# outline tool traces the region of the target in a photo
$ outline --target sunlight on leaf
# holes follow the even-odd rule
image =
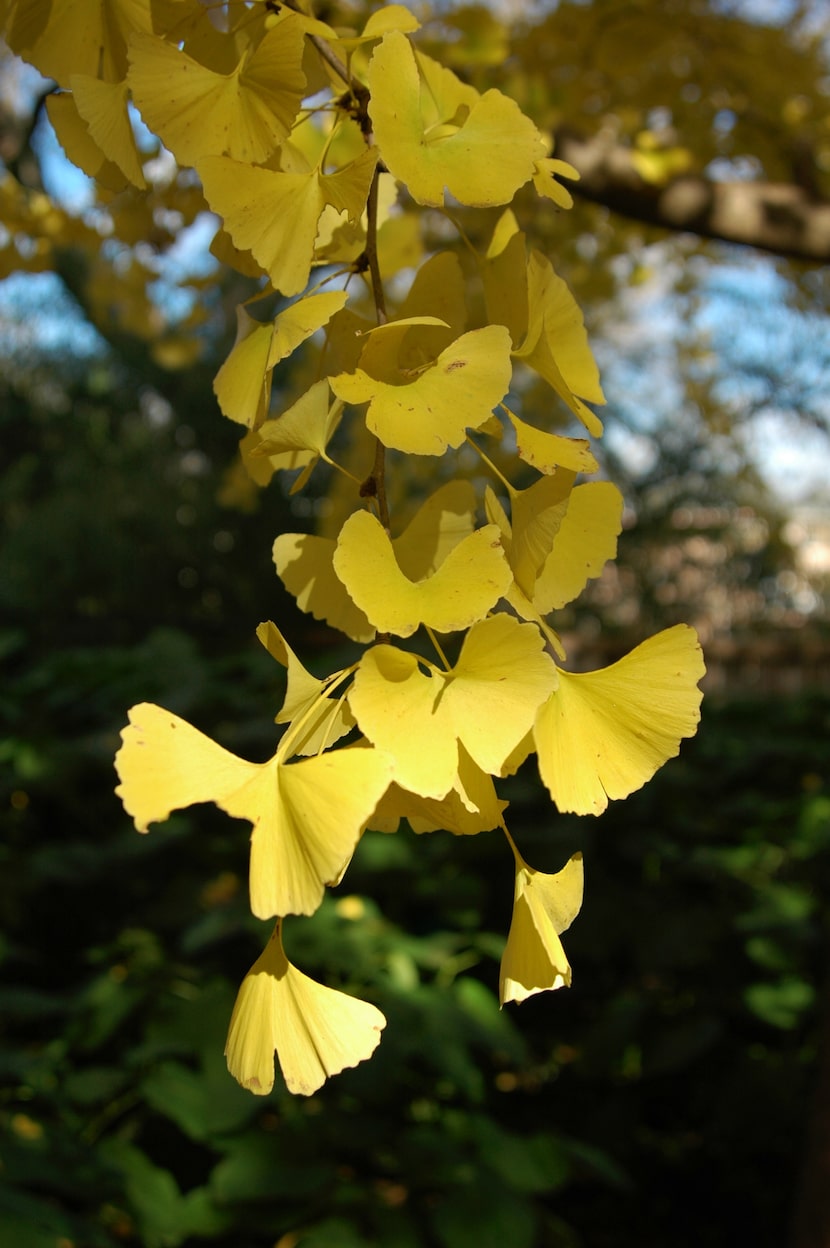
[[[679,624],[645,641],[617,663],[599,671],[581,674],[559,671],[559,686],[540,709],[533,729],[541,777],[560,810],[583,814],[601,814],[610,799],[622,799],[641,787],[668,759],[678,754],[681,740],[696,733],[702,695],[697,686],[705,671],[699,641],[693,628]]]
[[[499,995],[501,1004],[511,1001],[520,1002],[539,992],[557,989],[571,984],[571,968],[559,937],[571,924],[581,908],[583,893],[583,854],[576,853],[560,872],[546,874],[530,868],[514,848],[516,864],[514,904],[511,925],[500,968]]]
[[[225,1050],[229,1072],[244,1087],[257,1095],[266,1095],[273,1089],[275,1052],[289,1092],[308,1096],[318,1090],[326,1079],[369,1058],[379,1044],[386,1019],[375,1006],[315,982],[296,969],[284,955],[280,921],[265,948],[244,979],[234,1005]]]

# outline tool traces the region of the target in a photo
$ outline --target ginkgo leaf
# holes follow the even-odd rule
[[[260,784],[258,793],[246,792],[228,813],[248,819],[253,808],[259,819],[253,831],[251,846],[251,911],[260,918],[293,913],[314,913],[323,897],[323,886],[339,879],[375,806],[392,779],[391,760],[372,748],[346,747],[279,767],[277,774],[278,785]]]
[[[146,831],[149,823],[165,820],[173,810],[210,800],[231,816],[251,822],[250,896],[252,913],[261,918],[292,913],[311,914],[319,907],[326,883],[336,877],[353,852],[364,825],[391,779],[390,761],[374,750],[345,749],[284,766],[279,752],[265,764],[252,764],[238,758],[177,716],[153,704],[140,704],[130,710],[130,724],[122,733],[122,745],[115,759],[120,783],[116,791],[139,831]]]
[[[334,570],[355,603],[379,631],[408,637],[423,623],[439,632],[448,632],[466,628],[483,617],[508,588],[511,576],[495,526],[486,526],[463,539],[448,555],[438,570],[431,576],[418,582],[409,581],[398,565],[391,540],[377,519],[367,511],[357,511],[346,521],[339,536],[333,560]]]
[[[413,337],[421,348],[435,338],[435,330],[444,340],[438,345],[436,353],[446,346],[446,336],[452,337],[448,324],[440,318],[432,315],[412,315],[391,320],[368,329],[365,333],[365,340],[360,357],[360,369],[376,380],[396,385],[408,382],[414,372],[417,376],[421,366],[432,362],[434,356],[426,356],[418,360],[418,364],[411,372],[402,370],[399,361],[405,341]]]
[[[275,719],[276,723],[289,723],[305,711],[313,702],[324,694],[326,684],[308,672],[273,621],[265,621],[258,626],[256,632],[257,637],[269,654],[287,670],[287,685],[285,697],[282,707]]]
[[[276,626],[269,620],[257,626],[257,637],[266,649],[287,671],[287,686],[283,704],[275,719],[276,724],[293,724],[291,754],[310,755],[327,748],[349,732],[356,724],[345,698],[328,698],[326,682],[319,680],[308,672]]]
[[[581,853],[574,854],[563,869],[553,875],[532,870],[515,850],[516,862],[514,905],[511,925],[500,968],[499,993],[501,1006],[510,1001],[520,1002],[537,993],[571,985],[571,968],[559,938],[571,924],[581,908],[583,893],[583,862]]]
[[[533,725],[537,710],[557,683],[556,666],[543,650],[543,639],[535,625],[521,623],[502,613],[473,625],[466,637],[456,665],[450,672],[421,672],[416,656],[387,645],[375,646],[362,657],[349,696],[350,706],[364,735],[377,747],[394,757],[394,778],[401,787],[424,797],[442,799],[454,787],[459,770],[459,742],[482,771],[495,775]]]
[[[590,579],[599,576],[606,562],[616,556],[617,539],[622,527],[623,499],[617,487],[608,482],[591,482],[576,487],[570,494],[567,510],[555,535],[551,550],[533,586],[530,596],[541,615],[560,608],[577,597]]]
[[[458,447],[464,439],[468,428],[477,428],[489,419],[494,408],[507,392],[511,377],[509,333],[503,326],[492,325],[463,335],[442,352],[431,366],[426,368],[408,384],[393,384],[375,379],[359,368],[354,374],[341,374],[329,380],[336,395],[349,403],[369,403],[366,419],[367,427],[387,446],[410,454],[441,455],[450,447]]]
[[[559,671],[559,686],[540,709],[533,729],[541,777],[561,812],[601,814],[610,799],[624,798],[640,787],[669,759],[678,753],[681,739],[695,734],[702,695],[697,686],[705,671],[699,642],[693,628],[679,624],[652,637],[616,663],[599,671],[581,674]]]
[[[316,383],[289,408],[277,418],[263,423],[257,431],[258,442],[251,454],[270,456],[294,450],[303,450],[312,452],[309,469],[302,477],[303,485],[314,465],[322,458],[329,462],[326,447],[339,422],[343,406],[341,401],[330,402],[330,393],[327,378]]]
[[[375,637],[375,629],[351,598],[342,582],[335,573],[332,564],[335,547],[335,540],[308,534],[287,534],[278,535],[273,545],[273,557],[277,572],[286,588],[296,599],[300,609],[338,629],[357,642],[369,642]]]
[[[123,190],[129,181],[122,170],[106,159],[105,154],[89,133],[89,127],[78,111],[74,96],[71,92],[50,93],[45,102],[47,113],[58,140],[68,159],[102,187],[115,192]],[[4,220],[8,223],[9,217],[4,213]]]
[[[511,515],[512,533],[509,552],[509,560],[517,585],[532,600],[537,576],[550,554],[569,507],[575,474],[562,469],[554,476],[541,478],[527,489],[511,492]]]
[[[71,74],[70,83],[78,112],[87,124],[90,136],[108,159],[118,167],[130,183],[140,189],[146,188],[141,162],[127,108],[128,90],[126,82],[110,83],[86,75]]]
[[[533,725],[537,710],[557,684],[556,666],[544,649],[544,640],[534,624],[519,622],[506,613],[498,613],[472,626],[467,634],[457,661],[448,678],[439,712],[450,720],[456,735],[475,762],[486,772],[498,776],[506,760]]]
[[[603,430],[602,422],[580,397],[574,393],[562,374],[557,358],[554,354],[547,334],[543,332],[531,350],[516,353],[517,357],[544,378],[581,422],[592,436],[601,437]]]
[[[466,284],[458,257],[454,252],[439,252],[429,258],[420,268],[400,309],[400,319],[431,314],[443,321],[447,329],[407,336],[399,356],[399,365],[402,370],[412,369],[432,360],[454,340],[464,333],[467,325]],[[370,365],[361,363],[366,370],[372,372]]]
[[[307,468],[313,459],[313,453],[308,451],[290,450],[269,455],[253,454],[259,444],[257,431],[248,431],[239,444],[240,463],[245,475],[245,480],[251,479],[262,487],[268,484],[276,471],[291,471]],[[241,488],[242,483],[238,480],[235,485]],[[222,505],[240,505],[228,502]]]
[[[384,5],[369,16],[362,33],[363,39],[371,39],[380,38],[391,30],[410,32],[420,29],[420,23],[415,15],[403,5],[393,3]]]
[[[135,35],[130,44],[129,84],[135,102],[148,126],[159,136],[182,165],[195,165],[202,157],[228,155],[236,160],[258,164],[268,159],[290,131],[307,85],[302,66],[304,34],[301,24],[288,15],[253,48],[246,50],[231,74],[218,73],[155,35]]]
[[[273,333],[273,325],[256,322],[240,304],[237,308],[237,334],[234,346],[220,368],[213,382],[213,389],[221,410],[225,416],[252,429],[260,423],[267,412],[270,399],[271,383],[268,361]]]
[[[40,28],[32,45],[28,47],[28,38],[36,32],[34,27],[25,30],[26,47],[12,47],[35,65],[45,77],[52,78],[62,86],[68,87],[71,74],[79,73],[101,78],[108,82],[123,81],[127,70],[126,45],[135,32],[151,32],[151,10],[146,0],[99,0],[78,5],[77,0],[55,0],[38,4],[33,0],[25,0],[25,8],[48,12],[48,20]]]
[[[600,383],[598,369],[588,341],[582,313],[569,287],[555,272],[549,259],[534,248],[528,259],[528,292],[531,322],[540,315],[543,335],[567,386],[574,395],[593,403],[604,404],[605,399]]]
[[[513,347],[517,349],[527,341],[529,326],[529,302],[525,235],[520,231],[513,210],[507,209],[498,220],[484,259],[480,266],[488,318],[493,323],[503,324],[510,330]]]
[[[545,158],[545,144],[537,129],[512,100],[493,89],[479,97],[466,88],[459,111],[454,91],[446,113],[435,120],[423,111],[422,95],[435,100],[435,92],[422,92],[421,76],[411,43],[405,34],[392,30],[375,50],[369,68],[370,111],[376,141],[387,169],[404,184],[419,204],[443,207],[445,186],[460,203],[488,206],[510,202],[518,188],[533,176],[536,161]],[[456,77],[443,68],[441,76],[445,81]],[[420,56],[420,65],[425,66],[430,59]]]
[[[406,818],[416,835],[445,829],[455,835],[474,835],[500,826],[507,803],[498,799],[492,779],[474,763],[461,746],[458,753],[458,772],[454,786],[443,799],[426,798],[406,791],[393,783],[380,802],[371,820],[370,826],[378,830],[395,831],[401,818]]]
[[[237,248],[250,251],[269,276],[274,287],[287,295],[300,294],[307,284],[312,264],[319,219],[327,202],[353,219],[359,219],[364,209],[378,154],[372,147],[346,167],[328,176],[315,169],[307,173],[292,173],[254,167],[223,156],[208,156],[199,160],[197,166],[210,207],[223,218],[225,227]]]
[[[599,466],[587,440],[560,436],[535,428],[507,410],[507,415],[516,433],[517,453],[522,460],[543,474],[553,474],[561,467],[577,473],[595,473]]]
[[[263,324],[254,320],[242,305],[237,307],[237,334],[234,346],[215,378],[213,388],[223,413],[229,418],[255,428],[267,411],[271,390],[271,373],[276,364],[288,356],[343,308],[349,296],[344,290],[318,293],[296,301],[278,314],[273,321]]]
[[[395,557],[402,572],[411,581],[421,580],[435,572],[443,563],[449,553],[465,538],[473,532],[476,503],[475,492],[471,482],[464,480],[454,480],[441,486],[421,504],[414,516],[400,535],[392,539]]]
[[[573,180],[578,180],[580,176],[579,172],[569,163],[558,159],[546,158],[536,163],[532,180],[537,192],[544,197],[552,200],[559,208],[568,209],[573,206],[573,199],[570,191],[557,181],[557,177],[563,177]]]
[[[369,1058],[378,1045],[387,1020],[374,1005],[322,985],[304,975],[288,961],[282,945],[281,922],[278,922],[267,946],[243,980],[232,1013],[225,1050],[229,1072],[244,1087],[257,1095],[265,1095],[273,1089],[275,1052],[289,1092],[310,1096],[330,1077]]]
[[[385,4],[370,15],[360,35],[348,33],[339,35],[337,41],[339,48],[351,50],[369,42],[380,39],[388,32],[394,30],[410,32],[420,29],[420,23],[414,14],[404,6],[399,4]]]
[[[436,713],[436,704],[446,688],[445,679],[434,670],[429,676],[420,671],[417,656],[382,643],[367,650],[362,657],[349,693],[349,704],[361,730],[370,741],[393,756],[393,779],[400,787],[424,797],[443,799],[453,787],[458,767],[456,735],[448,717]]]
[[[287,358],[304,342],[330,321],[332,317],[344,307],[348,299],[348,292],[344,290],[333,290],[314,293],[296,301],[278,313],[273,322],[273,334],[267,366],[273,368],[279,362]]]
[[[510,329],[514,356],[539,373],[554,389],[594,437],[602,434],[602,423],[583,400],[605,403],[598,372],[588,341],[582,314],[567,285],[554,271],[550,261],[536,250],[527,257],[525,236],[519,231],[513,213],[505,212],[497,224],[481,270],[490,321],[506,325]]]

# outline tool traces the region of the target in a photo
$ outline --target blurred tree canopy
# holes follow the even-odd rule
[[[150,193],[138,197],[108,168],[93,199],[73,207],[55,166],[44,84],[7,54],[0,70],[0,274],[10,280],[2,314],[0,536],[2,831],[0,858],[3,1167],[0,1173],[0,1239],[21,1248],[208,1248],[468,1248],[576,1248],[785,1242],[818,1044],[818,997],[826,967],[828,806],[826,767],[827,698],[712,706],[699,739],[645,792],[589,827],[543,810],[531,777],[519,773],[509,795],[540,868],[553,870],[577,835],[596,872],[571,948],[580,976],[569,997],[500,1012],[491,985],[505,926],[503,853],[480,837],[474,873],[465,846],[446,837],[366,838],[343,897],[333,895],[310,927],[288,928],[289,947],[331,984],[367,984],[394,1024],[370,1067],[348,1072],[304,1106],[278,1091],[264,1109],[229,1081],[220,1053],[238,971],[260,939],[243,900],[246,846],[212,810],[181,813],[161,834],[139,839],[112,799],[111,757],[127,704],[152,697],[193,718],[239,752],[266,757],[281,689],[250,633],[263,614],[290,621],[308,654],[332,635],[293,626],[267,548],[303,504],[272,489],[258,493],[234,464],[238,433],[219,417],[211,382],[234,334],[234,308],[256,285],[205,251],[213,229],[198,183],[144,139]],[[799,586],[780,533],[783,517],[752,455],[756,416],[777,408],[794,418],[793,435],[829,424],[816,364],[826,349],[826,263],[830,246],[827,9],[822,4],[597,2],[508,11],[446,5],[424,41],[481,89],[498,84],[556,137],[556,153],[581,169],[571,214],[526,205],[521,224],[578,293],[607,376],[608,425],[630,431],[606,450],[608,472],[625,487],[633,526],[618,585],[603,582],[572,625],[590,632],[594,613],[637,635],[675,619],[714,616],[714,585],[724,631],[792,617]],[[12,42],[28,37],[52,6],[6,0],[0,8]],[[738,273],[712,325],[704,310],[726,261]],[[773,303],[757,299],[743,277],[758,270],[776,280]],[[318,16],[361,24],[361,5],[319,5]],[[275,397],[292,390],[288,371],[278,373]],[[752,319],[754,340],[735,332]]]
[[[625,592],[653,604],[646,617],[690,618],[712,561],[721,579],[748,557],[758,571],[757,592],[741,604],[740,573],[719,627],[742,627],[767,610],[785,616],[805,590],[803,578],[776,580],[793,562],[779,536],[784,517],[774,488],[788,483],[762,450],[766,420],[775,422],[780,441],[806,444],[830,422],[820,371],[830,351],[826,305],[826,262],[830,248],[827,13],[823,4],[665,4],[604,0],[508,10],[448,5],[426,25],[421,41],[480,89],[500,85],[554,138],[556,153],[579,168],[575,211],[538,210],[530,196],[516,201],[521,225],[579,295],[606,377],[611,433],[601,453],[630,501],[630,549],[677,544],[678,516],[686,542],[699,537],[700,558],[683,558],[685,572],[668,575],[659,560],[631,559]],[[211,382],[234,334],[234,308],[256,285],[205,251],[213,228],[193,170],[176,169],[146,136],[140,139],[148,191],[136,191],[114,164],[97,170],[83,206],[70,205],[50,129],[50,83],[31,77],[6,53],[0,107],[0,150],[7,170],[0,187],[0,275],[54,273],[69,293],[75,310],[108,345],[112,360],[194,423],[194,412],[205,413],[197,435],[232,452],[228,432],[216,433]],[[12,46],[35,40],[50,7],[9,4],[6,21]],[[360,22],[359,5],[316,7],[327,22]],[[743,552],[748,510],[765,532],[754,552]],[[543,386],[523,400],[552,419]],[[250,506],[239,479],[224,497]],[[9,351],[15,351],[16,324],[6,330]],[[8,368],[6,384],[15,385],[20,368]]]

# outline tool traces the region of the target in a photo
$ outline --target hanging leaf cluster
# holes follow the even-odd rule
[[[238,0],[211,7],[192,0],[114,0],[82,5],[17,2],[3,6],[8,44],[59,84],[48,111],[68,156],[114,191],[142,194],[150,179],[133,124],[134,109],[183,168],[192,168],[218,224],[214,254],[260,282],[254,299],[239,309],[237,339],[214,382],[223,415],[244,427],[241,460],[258,485],[290,472],[296,493],[322,462],[332,479],[330,516],[319,533],[279,533],[273,543],[275,571],[301,609],[358,644],[358,659],[321,680],[310,674],[274,623],[261,624],[257,636],[288,676],[274,757],[260,765],[237,758],[176,715],[150,703],[132,707],[116,762],[121,800],[140,831],[193,803],[210,802],[250,825],[250,906],[274,931],[240,987],[225,1049],[230,1073],[257,1095],[271,1091],[276,1056],[289,1090],[310,1095],[330,1076],[371,1056],[386,1021],[375,1006],[313,981],[287,960],[281,935],[287,916],[311,916],[344,873],[366,830],[394,832],[404,819],[415,832],[503,833],[514,859],[514,911],[498,978],[502,1004],[571,983],[571,969],[560,938],[580,911],[584,875],[580,853],[549,875],[527,865],[510,833],[497,783],[535,754],[541,779],[559,810],[594,816],[643,785],[697,728],[703,667],[697,636],[686,626],[670,627],[603,671],[572,673],[552,614],[573,600],[615,555],[623,508],[619,491],[598,474],[589,438],[601,437],[603,393],[579,308],[549,258],[529,248],[512,206],[517,194],[566,209],[571,197],[558,180],[579,175],[550,154],[550,141],[497,89],[480,93],[418,48],[418,20],[402,5],[381,5],[361,30],[333,29],[302,6]],[[517,414],[524,379],[533,373],[551,389],[551,428],[532,427]],[[274,393],[274,368],[302,348],[302,387],[292,394]],[[405,495],[426,464],[435,487],[409,515]],[[472,242],[457,217],[481,209]],[[556,432],[564,413],[582,426],[579,437]]]

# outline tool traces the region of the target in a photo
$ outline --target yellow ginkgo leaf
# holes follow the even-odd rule
[[[257,443],[252,451],[253,455],[270,457],[292,451],[311,451],[311,456],[307,469],[292,488],[291,493],[304,486],[314,466],[321,458],[331,463],[326,450],[327,445],[339,422],[343,406],[340,400],[331,401],[328,381],[324,379],[315,384],[278,418],[264,422],[257,431]]]
[[[408,384],[393,384],[375,379],[362,370],[331,378],[332,389],[344,401],[357,404],[368,402],[367,427],[387,446],[410,454],[441,455],[450,447],[456,448],[463,442],[468,428],[477,428],[486,422],[509,388],[511,376],[509,333],[503,326],[491,325],[463,335],[442,352],[431,366],[427,367]]]
[[[152,29],[150,6],[146,0],[101,0],[79,5],[76,0],[23,0],[19,8],[28,11],[25,21],[14,23],[14,30],[8,33],[10,46],[38,68],[45,77],[53,78],[63,87],[68,87],[71,75],[77,73],[99,77],[108,82],[122,81],[127,71],[127,42],[137,32],[148,32]]]
[[[445,339],[447,335],[452,336],[448,324],[440,318],[432,315],[414,315],[388,321],[367,330],[360,356],[360,369],[376,380],[396,385],[407,382],[425,364],[432,363],[434,355],[419,359],[417,367],[410,372],[402,371],[399,360],[405,341],[411,337],[416,339],[420,347],[435,337],[435,331]],[[439,352],[447,344],[444,340],[437,348]]]
[[[532,598],[537,575],[550,554],[569,506],[575,474],[563,469],[554,476],[542,477],[527,489],[511,492],[511,511],[512,533],[510,544],[509,560],[517,585],[528,597]]]
[[[528,260],[528,290],[531,323],[539,312],[541,318],[543,335],[566,384],[574,395],[593,403],[604,404],[605,399],[600,383],[598,370],[588,340],[582,313],[569,287],[555,272],[549,259],[537,250],[532,250]]]
[[[377,1046],[386,1023],[384,1015],[373,1005],[322,985],[304,975],[288,961],[282,945],[281,922],[277,923],[268,945],[247,974],[239,990],[231,1018],[225,1051],[229,1072],[244,1087],[257,1095],[265,1095],[273,1089],[275,1052],[289,1092],[310,1096],[330,1077],[369,1058]]]
[[[271,390],[271,381],[268,361],[273,333],[273,325],[256,322],[240,304],[237,308],[237,332],[234,346],[214,379],[213,389],[221,410],[225,416],[252,429],[262,421],[268,409]]]
[[[251,480],[261,487],[268,485],[275,471],[292,471],[307,468],[313,458],[313,453],[308,451],[290,450],[273,454],[269,456],[254,454],[259,444],[258,433],[250,430],[242,439],[239,445],[241,467],[249,484]],[[242,488],[242,481],[238,478],[236,484]],[[222,505],[237,505],[232,503]]]
[[[422,91],[422,79],[411,43],[404,33],[390,31],[374,52],[369,68],[370,110],[376,141],[388,170],[406,185],[416,202],[437,207],[443,206],[445,186],[460,203],[482,206],[509,203],[518,189],[534,175],[535,162],[545,158],[545,143],[535,126],[508,97],[493,89],[480,96],[456,81],[461,91],[447,91],[446,109],[435,119],[421,102],[436,103],[436,91]],[[456,77],[443,68],[441,76],[444,83]],[[422,68],[428,65],[430,58],[419,57]]]
[[[679,752],[680,740],[695,734],[702,695],[697,686],[705,671],[699,641],[693,628],[681,624],[653,636],[609,668],[578,675],[559,670],[559,686],[540,709],[533,729],[541,777],[560,810],[583,814],[601,814],[610,799],[624,798],[647,782],[661,765]]]
[[[509,329],[513,348],[518,349],[527,342],[529,330],[529,305],[525,235],[519,231],[512,211],[506,210],[497,224],[489,248],[480,266],[488,317],[492,323],[503,324]]]
[[[333,560],[334,569],[354,602],[379,631],[409,637],[422,623],[440,632],[461,630],[481,619],[505,592],[512,579],[496,526],[486,526],[463,539],[449,554],[435,574],[417,582],[409,581],[398,565],[391,540],[377,519],[367,511],[357,511],[346,521],[339,536]]]
[[[479,767],[490,774],[499,775],[506,760],[533,725],[537,710],[557,684],[556,666],[544,649],[544,640],[534,624],[520,622],[505,613],[498,613],[472,626],[467,634],[457,662],[447,677],[447,686],[438,709],[442,718],[448,719],[456,736]]]
[[[454,480],[440,487],[423,502],[403,532],[392,541],[396,560],[401,570],[410,581],[417,581],[433,574],[443,563],[449,553],[465,538],[473,532],[476,506],[475,492],[471,482],[464,480]]]
[[[255,797],[253,791],[241,796],[234,809],[224,807],[236,817],[250,818],[252,809],[259,819],[252,834],[250,872],[252,913],[261,918],[290,913],[314,913],[323,897],[323,886],[339,880],[376,805],[392,778],[391,760],[374,749],[347,747],[278,767],[278,785],[262,783]]]
[[[547,874],[531,869],[514,849],[516,860],[514,903],[511,925],[500,968],[499,993],[501,1005],[509,1001],[520,1002],[537,993],[571,985],[571,968],[559,938],[571,924],[581,908],[583,893],[583,862],[581,853],[576,853],[559,873]]]
[[[275,723],[286,724],[293,723],[291,754],[310,755],[327,748],[349,732],[356,725],[345,698],[328,698],[326,682],[317,679],[308,672],[276,626],[268,620],[257,627],[257,637],[266,649],[287,671],[287,687],[283,704],[275,719]]]
[[[573,180],[578,180],[580,176],[579,172],[569,163],[558,159],[546,158],[536,163],[532,180],[538,193],[544,197],[552,200],[559,208],[568,209],[573,206],[573,199],[570,191],[557,181],[557,177],[563,177]]]
[[[569,603],[581,593],[589,579],[599,576],[606,562],[615,557],[618,537],[622,527],[623,499],[617,487],[608,482],[591,482],[576,487],[570,494],[567,510],[552,543],[552,549],[538,575],[529,595],[540,614],[544,615]]]
[[[235,756],[171,712],[149,703],[134,706],[115,761],[120,783],[116,791],[139,831],[146,831],[149,823],[165,820],[173,810],[210,800],[231,816],[251,823],[250,899],[252,912],[261,918],[292,913],[311,914],[319,907],[325,885],[339,874],[354,850],[364,825],[392,777],[390,761],[373,750],[349,748],[285,766],[280,759],[285,747],[265,764],[252,764]]]
[[[364,27],[362,36],[363,40],[381,38],[387,33],[392,30],[411,32],[420,28],[420,23],[415,15],[402,4],[386,4],[370,15]]]
[[[597,368],[589,345],[581,312],[566,284],[555,273],[548,259],[535,250],[527,257],[525,236],[519,231],[512,213],[506,212],[497,224],[481,270],[490,321],[505,325],[510,329],[514,356],[539,373],[557,392],[593,435],[602,434],[602,424],[583,400],[604,404]]]
[[[234,346],[214,380],[214,391],[223,412],[227,417],[254,429],[267,412],[271,390],[271,373],[276,364],[288,356],[343,308],[348,297],[344,290],[318,293],[298,300],[279,313],[272,322],[260,323],[251,318],[244,306],[237,306],[237,334]]]
[[[128,90],[126,82],[110,83],[86,75],[72,74],[70,81],[76,106],[80,115],[87,124],[90,136],[108,159],[119,168],[130,183],[140,189],[146,188],[141,162],[127,108]]]
[[[328,176],[313,168],[309,173],[292,173],[254,167],[223,156],[211,156],[200,159],[197,166],[210,207],[223,218],[225,228],[238,249],[250,251],[269,276],[274,287],[287,295],[300,294],[307,284],[314,256],[314,245],[320,217],[327,202],[353,219],[359,219],[364,209],[377,158],[377,149],[371,148],[346,167]]]
[[[296,301],[278,313],[273,322],[273,334],[267,366],[273,368],[279,362],[287,358],[304,342],[330,321],[332,317],[344,307],[348,299],[348,294],[345,290],[319,291]]]
[[[404,319],[431,314],[440,319],[447,328],[407,336],[398,357],[398,365],[404,372],[430,362],[455,339],[464,333],[467,325],[466,284],[458,257],[453,252],[439,252],[429,258],[420,268],[400,309],[400,318]],[[362,362],[362,367],[377,376],[368,364]]]
[[[91,136],[86,122],[79,114],[74,96],[71,92],[50,93],[45,102],[47,113],[58,140],[68,159],[90,177],[95,178],[99,185],[114,192],[122,191],[129,182],[122,170],[106,159],[104,152]],[[9,217],[4,215],[4,220],[8,223]]]
[[[247,49],[233,71],[227,74],[215,72],[172,44],[152,35],[135,35],[130,44],[129,84],[135,102],[148,126],[159,135],[181,165],[193,165],[203,157],[224,155],[256,165],[268,159],[287,136],[297,114],[307,82],[302,67],[304,33],[301,24],[288,15],[253,48]]]
[[[557,356],[555,356],[548,335],[543,331],[532,350],[517,352],[516,356],[541,376],[549,384],[581,422],[592,436],[601,437],[603,430],[602,422],[580,397],[574,393],[562,374]]]
[[[454,786],[443,799],[426,798],[403,790],[396,784],[391,785],[379,804],[370,822],[371,828],[383,831],[395,831],[401,818],[406,818],[416,835],[445,829],[455,835],[473,835],[496,828],[501,824],[504,810],[509,803],[498,800],[492,778],[476,766],[463,748],[459,749],[457,778]]]
[[[375,646],[362,657],[349,696],[350,706],[364,735],[377,747],[394,757],[394,777],[399,786],[423,797],[443,799],[460,776],[459,751],[461,745],[480,769],[496,776],[533,724],[535,715],[557,682],[556,666],[542,650],[543,640],[537,628],[501,613],[474,625],[469,631],[454,669],[446,673],[432,669],[428,676],[420,670],[416,656],[385,645]],[[457,789],[464,802],[463,785]]]
[[[436,704],[447,687],[443,678],[437,671],[427,676],[419,669],[417,656],[388,645],[376,645],[363,654],[349,693],[349,704],[361,730],[372,743],[393,756],[393,779],[401,788],[424,797],[443,799],[453,787],[458,769],[456,734],[448,717],[436,712]]]
[[[516,433],[517,453],[522,460],[543,474],[553,474],[561,467],[577,473],[595,473],[598,469],[598,463],[591,451],[588,440],[567,437],[540,430],[526,423],[508,410],[507,415]]]
[[[374,638],[375,628],[352,600],[342,582],[335,573],[332,564],[335,547],[335,540],[308,534],[289,534],[279,534],[273,545],[273,557],[277,572],[286,588],[296,599],[300,609],[338,629],[355,641],[366,643]]]

